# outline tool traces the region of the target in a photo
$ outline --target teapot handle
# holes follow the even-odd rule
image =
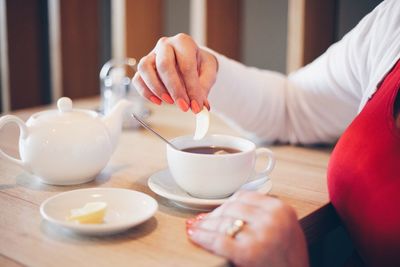
[[[19,118],[13,115],[7,115],[0,118],[0,131],[2,127],[9,123],[16,123],[18,126],[20,130],[20,138],[26,138],[28,134],[28,130],[27,127],[24,122]],[[21,160],[8,155],[0,148],[0,158],[2,158],[10,162],[18,165],[25,169],[26,165]]]

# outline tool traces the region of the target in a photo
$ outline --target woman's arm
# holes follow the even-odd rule
[[[385,1],[368,15],[350,32],[340,41],[330,47],[324,54],[308,65],[291,74],[287,77],[279,73],[270,71],[247,67],[214,52],[219,64],[219,68],[216,82],[210,92],[209,100],[214,110],[251,138],[261,142],[269,142],[277,140],[284,142],[307,144],[321,142],[334,142],[344,130],[357,113],[360,105],[376,87],[377,83],[394,63],[399,55],[399,36],[400,22],[399,18],[400,6],[396,1]]]
[[[376,89],[378,83],[394,64],[400,55],[400,0],[387,0],[382,3],[340,41],[332,46],[321,56],[310,64],[286,77],[280,73],[248,67],[209,50],[198,47],[190,36],[182,34],[167,38],[161,38],[153,50],[146,56],[140,60],[133,82],[140,94],[156,104],[167,103],[176,104],[184,111],[192,110],[196,114],[205,106],[212,108],[255,141],[264,142],[280,141],[284,142],[308,144],[322,142],[334,142]]]

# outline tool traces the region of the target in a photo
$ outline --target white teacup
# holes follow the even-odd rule
[[[193,140],[193,136],[184,136],[176,138],[170,141],[174,145],[181,150],[177,150],[167,145],[167,157],[169,169],[173,178],[180,187],[189,194],[195,197],[202,198],[224,198],[232,194],[240,188],[245,183],[258,179],[267,177],[274,167],[275,163],[275,158],[271,150],[264,148],[256,148],[256,145],[252,142],[243,138],[225,135],[210,135],[200,140]],[[214,155],[215,154],[201,154],[182,151],[184,149],[198,147],[212,147],[224,147],[239,150],[237,153]],[[262,155],[266,155],[269,159],[266,167],[261,172],[256,172],[255,167],[256,159]]]

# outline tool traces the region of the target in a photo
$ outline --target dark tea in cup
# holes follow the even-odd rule
[[[229,147],[215,146],[200,146],[198,147],[191,147],[183,149],[182,150],[182,151],[191,153],[202,154],[209,154],[218,155],[229,154],[233,154],[241,152],[239,149]]]

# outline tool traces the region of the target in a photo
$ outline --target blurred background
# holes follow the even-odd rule
[[[4,113],[13,110],[51,103],[61,96],[76,98],[98,95],[100,91],[99,72],[102,65],[111,58],[133,57],[139,59],[148,53],[161,36],[169,36],[181,32],[191,34],[198,42],[248,65],[275,70],[285,73],[292,71],[311,61],[326,50],[329,45],[339,39],[366,14],[382,1],[376,0],[291,0],[285,1],[259,0],[68,0],[0,0],[0,112]]]

